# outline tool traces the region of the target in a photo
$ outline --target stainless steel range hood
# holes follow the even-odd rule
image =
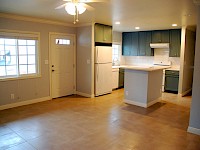
[[[150,47],[153,48],[169,48],[169,43],[150,43]]]

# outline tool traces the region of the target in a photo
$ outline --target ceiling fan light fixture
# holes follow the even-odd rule
[[[77,7],[78,13],[81,14],[85,12],[86,10],[86,8],[85,8],[83,3],[78,3],[76,7]]]
[[[72,15],[76,15],[76,5],[75,7],[74,3],[67,3],[65,7],[65,11],[66,10],[68,14]]]

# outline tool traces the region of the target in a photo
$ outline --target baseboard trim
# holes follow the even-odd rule
[[[186,95],[190,92],[191,92],[192,89],[190,89],[182,93],[181,94],[182,97]]]
[[[47,97],[45,97],[36,99],[28,100],[20,102],[8,104],[0,106],[0,110],[3,110],[16,107],[27,105],[36,103],[50,100],[53,99],[49,96]]]
[[[189,126],[187,130],[187,132],[192,133],[198,135],[200,135],[200,129],[191,127]]]
[[[154,100],[146,104],[147,103],[142,103],[131,100],[124,99],[124,101],[125,103],[134,105],[146,108],[153,105],[154,104],[160,101],[159,100],[159,99]]]
[[[94,94],[90,95],[91,94],[84,93],[77,91],[76,90],[76,94],[82,96],[90,98],[94,98]]]

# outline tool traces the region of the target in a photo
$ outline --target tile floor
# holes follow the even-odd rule
[[[192,134],[186,132],[188,127],[191,97],[186,97],[182,98],[172,94],[163,93],[162,101],[146,109],[131,105],[123,104],[123,89],[115,91],[111,94],[91,99],[78,96],[72,96],[60,98],[44,102],[20,107],[6,110],[0,111],[0,150],[200,150],[200,136]]]

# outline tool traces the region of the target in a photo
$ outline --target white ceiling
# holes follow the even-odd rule
[[[197,8],[192,0],[107,0],[107,3],[87,3],[96,9],[93,11],[88,11],[88,10],[79,16],[79,21],[77,25],[79,25],[87,23],[96,22],[111,25],[113,26],[114,31],[135,31],[134,27],[138,26],[143,30],[169,29],[173,28],[170,24],[177,23],[179,28],[183,26],[192,26],[196,25]],[[64,8],[57,10],[55,8],[60,5],[66,3],[61,0],[0,0],[0,12],[20,15],[40,18],[54,20],[69,23],[73,25],[73,16],[68,15],[65,11]],[[120,25],[113,24],[117,21],[121,21]]]

